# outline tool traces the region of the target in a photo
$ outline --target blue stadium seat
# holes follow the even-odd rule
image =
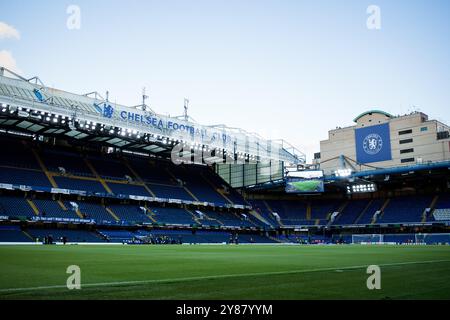
[[[83,242],[100,243],[105,241],[101,236],[93,232],[88,231],[84,230],[58,229],[39,229],[31,228],[26,230],[33,238],[37,238],[41,240],[45,237],[51,235],[55,241],[61,241],[61,237],[66,237],[68,242]]]
[[[36,206],[39,210],[40,214],[40,216],[60,218],[75,218],[75,219],[79,218],[74,211],[70,210],[63,210],[56,201],[43,199],[33,199],[33,201]]]
[[[423,213],[426,208],[431,204],[432,198],[431,196],[416,196],[412,197],[406,197],[392,198],[382,214],[380,218],[376,219],[378,223],[388,223],[411,222],[421,222],[423,217]]]
[[[198,224],[193,218],[191,214],[184,209],[178,208],[150,207],[151,211],[155,214],[155,218],[158,223],[165,224],[183,224],[187,225]]]
[[[137,205],[129,204],[111,204],[107,206],[122,220],[126,221],[132,224],[152,223],[152,220],[147,216],[143,212]]]
[[[88,191],[91,192],[98,193],[102,193],[106,194],[107,192],[100,182],[99,181],[91,180],[84,180],[72,178],[64,177],[54,177],[55,181],[57,184],[59,188],[74,190]]]
[[[363,200],[351,200],[344,209],[338,216],[335,220],[333,224],[336,225],[349,225],[355,223],[356,220],[367,206],[369,202],[369,200],[365,199]]]
[[[33,169],[34,170],[12,168],[0,167],[0,183],[14,184],[21,185],[33,186],[42,187],[46,187],[50,188],[52,187],[48,179],[44,173],[40,171]]]
[[[19,226],[5,225],[0,225],[0,242],[30,242],[34,241],[27,236],[26,236],[24,232],[23,233]]]
[[[0,195],[0,215],[3,215],[11,217],[26,217],[30,218],[36,216],[31,207],[27,202],[25,197]]]
[[[110,188],[113,193],[117,195],[121,194],[124,195],[133,195],[150,197],[152,196],[143,186],[139,185],[123,183],[118,183],[108,182],[107,184]]]

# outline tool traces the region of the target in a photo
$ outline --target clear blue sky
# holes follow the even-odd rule
[[[151,106],[159,113],[177,115],[182,113],[183,97],[190,98],[190,115],[203,124],[223,123],[257,132],[268,138],[284,138],[306,152],[310,160],[314,151],[319,151],[319,141],[327,138],[327,131],[338,126],[351,125],[354,117],[362,112],[375,107],[394,114],[408,113],[413,105],[433,117],[450,124],[450,1],[382,0],[277,1],[247,0],[122,1],[90,0],[57,1],[53,0],[27,1],[0,1],[0,21],[14,27],[20,34],[20,38],[0,38],[0,52],[8,51],[20,71],[27,76],[37,75],[48,85],[78,93],[109,90],[111,99],[123,104],[134,105],[139,103],[142,87],[148,87]],[[81,8],[81,30],[70,30],[66,28],[67,8],[72,3]],[[370,30],[366,28],[367,7],[373,4],[381,8],[381,30]]]

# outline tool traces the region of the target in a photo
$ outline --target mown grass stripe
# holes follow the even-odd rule
[[[368,267],[368,265],[358,265],[356,266],[310,269],[266,272],[253,273],[231,274],[216,275],[165,279],[156,279],[146,280],[126,281],[110,282],[81,284],[82,288],[117,286],[124,286],[146,284],[175,283],[202,280],[210,280],[232,278],[266,276],[277,275],[296,274],[311,273],[315,272],[342,271],[349,270],[364,269]],[[55,285],[51,286],[42,286],[22,288],[12,288],[0,289],[0,293],[5,293],[20,292],[59,289],[63,289],[67,288],[66,285]],[[393,263],[379,264],[377,266],[384,267],[397,266],[421,264],[450,263],[450,260],[432,260],[428,261],[417,261]]]

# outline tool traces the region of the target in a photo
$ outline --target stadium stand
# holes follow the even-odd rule
[[[111,156],[107,154],[85,150],[77,152],[69,148],[44,145],[18,139],[7,139],[0,137],[0,144],[9,151],[0,161],[0,184],[15,184],[45,188],[40,194],[28,191],[0,191],[0,216],[13,217],[35,221],[45,218],[65,220],[70,219],[76,223],[93,223],[99,228],[110,225],[121,226],[143,225],[241,229],[255,228],[275,231],[280,228],[332,226],[336,227],[358,225],[404,223],[442,222],[450,221],[450,195],[445,193],[437,195],[377,197],[360,199],[343,198],[331,199],[324,197],[288,199],[246,199],[231,187],[209,168],[202,166],[175,165],[169,161],[118,155]],[[274,236],[273,238],[241,234],[242,242],[272,243],[277,242],[310,243],[349,242],[349,235],[335,235],[328,237],[313,235]],[[190,230],[177,230],[182,237],[194,243],[216,243],[229,242],[230,231],[198,230],[194,236]],[[128,241],[139,233],[102,230],[101,235],[92,232],[76,234],[76,230],[66,231],[74,239],[103,241],[103,237],[116,242]],[[21,229],[4,227],[1,239],[25,242],[43,235],[31,227],[28,236]],[[50,195],[51,187],[97,194],[90,197],[83,195]],[[411,240],[411,236],[391,235],[384,238],[390,242],[403,243]],[[163,199],[161,203],[143,200],[138,197]],[[162,230],[167,237],[179,236],[171,231]],[[58,229],[53,229],[53,233],[59,237]],[[233,205],[249,207],[239,209]],[[209,203],[200,207],[198,203]],[[437,238],[429,241],[439,242]],[[333,212],[337,216],[332,220]]]
[[[348,201],[345,207],[344,208],[337,217],[333,223],[335,225],[350,225],[355,223],[356,219],[360,216],[363,211],[368,205],[370,203],[368,200],[364,199],[365,200],[360,199],[358,200]]]
[[[266,203],[271,212],[274,212],[279,215],[283,225],[291,225],[310,224],[314,224],[314,221],[307,219],[307,204],[302,201],[287,201],[271,200],[267,200]]]
[[[169,198],[185,200],[191,201],[195,200],[183,187],[179,186],[172,185],[156,184],[152,183],[154,184],[148,184],[148,186],[153,193],[154,193],[156,197],[165,198]]]
[[[262,218],[269,223],[270,226],[275,228],[280,226],[280,223],[268,208],[264,200],[249,200],[249,202],[253,207],[257,214],[261,215]]]
[[[0,242],[32,242],[33,240],[32,238],[28,236],[23,232],[19,226],[4,225],[0,225]]]
[[[146,189],[143,185],[139,185],[127,183],[116,183],[108,182],[107,184],[110,188],[113,193],[117,195],[131,195],[144,196],[148,197],[152,195],[146,190]]]
[[[88,191],[96,193],[107,193],[107,192],[100,182],[96,180],[87,180],[79,178],[59,177],[55,177],[54,179],[58,186],[60,188],[72,190],[77,190]]]
[[[81,243],[85,242],[92,243],[96,243],[105,242],[105,239],[96,233],[84,230],[57,229],[42,229],[30,228],[25,231],[32,237],[34,241],[38,240],[41,241],[44,237],[51,236],[57,242],[61,241],[62,237],[66,237],[68,242],[72,242]]]
[[[283,143],[276,144],[281,150],[270,155],[270,165],[261,162],[260,147],[270,141],[239,130],[240,134],[233,137],[236,128],[218,129],[222,130],[223,148],[202,138],[200,143],[190,136],[174,137],[183,131],[160,132],[152,126],[134,130],[127,128],[131,119],[142,119],[140,111],[116,104],[99,106],[97,99],[43,87],[39,88],[23,78],[6,78],[3,69],[0,78],[0,95],[1,101],[0,130],[0,241],[28,242],[52,233],[56,237],[64,236],[79,242],[123,242],[144,236],[178,238],[194,243],[224,243],[237,236],[242,243],[270,243],[279,242],[302,243],[352,243],[352,236],[376,229],[384,234],[385,241],[399,243],[440,243],[448,241],[447,236],[440,232],[448,230],[450,219],[450,196],[448,153],[441,153],[442,145],[447,146],[448,127],[438,122],[432,122],[441,128],[432,134],[425,113],[406,116],[424,126],[407,134],[428,134],[436,151],[431,159],[419,157],[391,160],[395,166],[375,167],[357,163],[344,154],[338,154],[329,159],[321,158],[325,153],[318,153],[312,164],[306,164],[306,156]],[[222,160],[231,155],[246,162],[257,159],[248,170],[241,165],[215,164],[177,165],[171,161],[171,151],[176,142],[192,150],[214,149],[214,158]],[[295,179],[311,170],[323,178],[324,189],[298,188],[292,194],[286,191],[290,171]],[[380,116],[396,123],[398,118],[379,111],[369,111],[354,120],[360,127]],[[322,146],[333,154],[340,151],[333,142]],[[418,236],[416,228],[434,233],[422,237]],[[127,120],[119,116],[119,110],[128,114]],[[334,130],[327,141],[335,142]],[[345,176],[337,174],[343,170],[351,170]],[[74,106],[80,107],[78,113],[72,114]],[[206,130],[217,126],[200,126]],[[397,135],[405,132],[403,125]],[[239,179],[232,179],[236,173]],[[233,151],[229,149],[234,142]]]
[[[170,224],[175,225],[179,224],[190,225],[197,224],[193,216],[186,209],[182,208],[160,207],[152,207],[149,208],[151,212],[154,216],[154,218],[158,223],[163,224]]]
[[[390,199],[388,205],[384,209],[380,216],[376,221],[380,223],[409,222],[421,222],[425,208],[429,207],[433,197],[427,196],[416,196],[414,197],[404,197],[394,198]]]
[[[110,204],[107,206],[121,221],[125,221],[131,224],[153,223],[151,219],[139,206],[128,203],[129,204]]]
[[[27,199],[22,196],[11,196],[0,194],[0,215],[12,217],[33,217],[37,215],[27,201]]]
[[[39,154],[43,162],[46,166],[48,170],[56,174],[60,173],[62,168],[69,175],[79,176],[86,177],[94,177],[94,174],[90,170],[83,159],[82,155],[77,153],[63,150],[56,150],[43,148],[39,150]]]
[[[96,203],[81,201],[66,201],[65,206],[75,211],[74,206],[70,203],[75,203],[78,207],[79,212],[83,218],[90,219],[94,219],[97,224],[112,224],[116,223],[120,219],[115,219],[114,216],[109,213],[103,205]]]
[[[24,185],[30,185],[31,181],[34,186],[45,187],[52,187],[44,173],[36,169],[26,169],[7,167],[0,167],[0,181],[3,183],[15,184]]]
[[[374,216],[377,211],[381,210],[382,206],[385,201],[382,199],[375,199],[370,201],[367,207],[360,213],[359,217],[355,220],[354,224],[371,224]]]
[[[39,211],[39,216],[45,217],[66,218],[79,218],[75,212],[67,209],[66,207],[62,208],[61,204],[55,201],[46,199],[33,199],[31,200]]]
[[[450,221],[450,194],[442,194],[438,196],[433,212],[430,218],[431,221]]]

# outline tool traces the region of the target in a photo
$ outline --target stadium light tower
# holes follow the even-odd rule
[[[147,111],[147,108],[146,101],[149,97],[146,93],[146,87],[143,87],[142,94],[142,107],[143,111]]]
[[[188,113],[189,103],[189,99],[185,98],[184,99],[184,117],[185,121],[188,121],[189,119]]]

